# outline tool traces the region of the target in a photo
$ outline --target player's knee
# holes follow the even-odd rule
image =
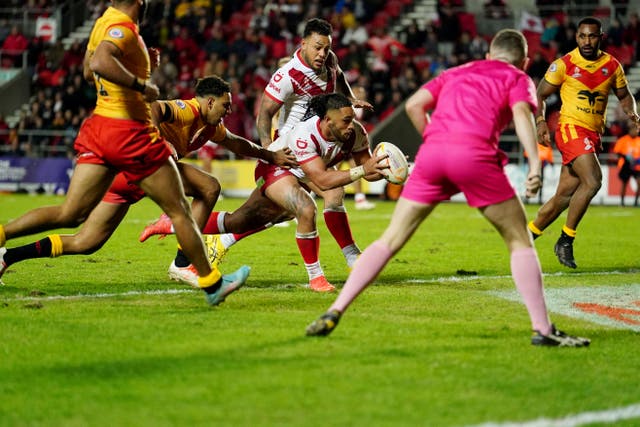
[[[317,208],[315,204],[311,203],[308,203],[298,208],[296,216],[299,222],[304,223],[315,223],[315,219],[317,214]]]

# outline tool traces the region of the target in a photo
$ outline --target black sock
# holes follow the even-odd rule
[[[187,257],[182,250],[178,249],[176,256],[174,261],[177,267],[186,267],[190,265],[191,263],[189,259]]]
[[[573,243],[575,237],[572,237],[567,234],[563,231],[562,230],[559,240],[563,242]]]
[[[50,257],[52,247],[51,240],[47,237],[43,239],[20,247],[8,249],[4,256],[4,260],[8,266],[9,265],[28,259]]]
[[[219,290],[221,286],[222,282],[222,278],[220,278],[216,283],[205,288],[202,288],[202,290],[208,294],[212,294]]]

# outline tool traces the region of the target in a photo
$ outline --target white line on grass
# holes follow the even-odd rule
[[[512,275],[499,275],[489,276],[473,274],[468,275],[452,276],[446,276],[430,279],[412,279],[405,281],[409,283],[431,283],[454,282],[466,282],[481,279],[491,280],[498,279],[510,279]],[[640,273],[640,270],[636,271],[622,271],[614,270],[612,271],[590,272],[564,273],[566,272],[547,273],[542,275],[545,277],[559,277],[564,276],[568,277],[591,276],[623,275],[636,273]]]
[[[180,294],[196,291],[191,289],[167,289],[165,290],[133,291],[117,293],[80,294],[72,295],[35,296],[22,297],[8,298],[4,299],[5,301],[10,300],[18,301],[47,300],[65,300],[78,299],[101,298],[106,298],[127,296],[150,295],[157,295]]]
[[[70,295],[30,296],[7,298],[1,298],[2,301],[30,301],[63,300],[92,299],[122,297],[131,296],[152,295],[169,295],[198,292],[196,289],[188,288],[182,289],[169,289],[159,290],[137,291],[132,291],[116,293],[81,294]],[[292,287],[304,287],[309,285],[299,285],[289,284],[269,287],[268,289],[289,289]],[[255,290],[264,288],[255,288],[243,287],[242,290],[247,291]]]
[[[467,427],[574,427],[598,423],[614,423],[619,421],[640,418],[640,403],[622,407],[606,410],[585,412],[554,419],[542,418],[536,420],[521,422],[504,422],[502,423],[490,422]]]

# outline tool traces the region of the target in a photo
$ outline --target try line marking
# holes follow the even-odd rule
[[[567,417],[553,419],[545,418],[540,418],[532,421],[516,422],[503,422],[499,423],[493,422],[489,422],[466,427],[575,427],[597,423],[605,423],[609,424],[624,420],[636,419],[640,418],[640,403],[636,403],[628,406],[599,411],[591,411],[565,416]]]

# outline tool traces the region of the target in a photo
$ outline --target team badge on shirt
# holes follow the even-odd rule
[[[176,104],[179,108],[184,110],[186,108],[186,104],[181,100],[177,100],[176,103]]]
[[[118,28],[113,28],[109,30],[108,35],[112,38],[120,39],[124,37],[124,34],[122,30]]]

